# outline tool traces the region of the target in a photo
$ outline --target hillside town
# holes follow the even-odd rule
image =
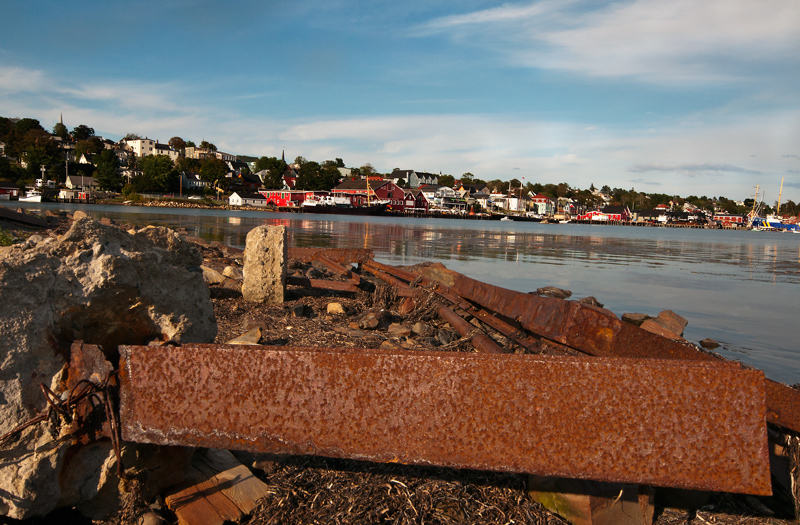
[[[800,205],[790,200],[769,206],[758,193],[745,200],[733,200],[720,196],[679,196],[639,192],[606,186],[577,189],[564,182],[557,184],[518,180],[483,180],[470,173],[455,176],[404,167],[380,174],[369,162],[359,167],[347,167],[341,158],[319,162],[298,156],[290,162],[282,150],[280,157],[252,156],[223,152],[206,139],[197,143],[174,136],[165,143],[131,132],[117,142],[96,135],[93,128],[82,124],[69,131],[61,118],[49,132],[36,119],[0,117],[0,200],[82,202],[113,199],[130,202],[152,199],[204,200],[210,204],[292,211],[319,211],[334,208],[365,211],[371,207],[396,214],[504,218],[518,220],[605,223],[686,224],[725,227],[750,227],[754,216],[769,214],[783,225],[797,225]]]

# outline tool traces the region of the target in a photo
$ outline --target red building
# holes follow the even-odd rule
[[[429,210],[430,204],[422,189],[415,189],[411,190],[405,190],[405,194],[404,196],[405,200],[404,209],[409,210],[413,209],[417,211],[422,211],[426,212]]]
[[[379,180],[351,180],[349,181],[344,181],[332,190],[333,196],[349,196],[354,206],[364,206],[375,201],[388,202],[389,208],[398,211],[404,211],[406,207],[405,191],[401,188],[391,181]],[[409,208],[414,207],[414,203],[412,203]]]
[[[4,181],[0,181],[0,200],[8,200],[17,199],[19,196],[19,187],[15,183]]]
[[[289,190],[261,190],[258,192],[266,198],[266,205],[273,205],[279,207],[296,207],[301,205],[308,193],[326,193],[324,192],[290,191]]]

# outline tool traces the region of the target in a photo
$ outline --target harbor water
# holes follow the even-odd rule
[[[485,282],[526,293],[548,285],[572,290],[572,299],[593,296],[614,313],[637,312],[654,315],[669,308],[689,321],[684,336],[692,342],[711,337],[722,345],[716,352],[764,370],[768,377],[789,384],[800,383],[800,352],[798,318],[800,311],[800,234],[769,232],[530,223],[450,219],[332,216],[307,214],[44,203],[3,203],[3,205],[38,210],[82,210],[94,218],[104,217],[138,226],[151,224],[185,229],[189,234],[243,248],[247,232],[259,225],[286,225],[290,247],[371,248],[377,261],[395,265],[410,265],[425,261],[439,261],[449,268]]]

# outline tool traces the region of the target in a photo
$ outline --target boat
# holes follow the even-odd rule
[[[782,177],[777,208],[775,214],[769,214],[764,217],[759,216],[764,203],[757,203],[758,191],[759,187],[757,184],[753,207],[748,215],[747,224],[750,229],[754,231],[780,231],[785,232],[787,231],[800,233],[800,229],[797,224],[784,223],[782,218],[779,214],[781,204],[782,190],[784,180]]]
[[[504,216],[499,220],[502,221],[512,221],[515,220],[508,216]]]
[[[21,202],[42,202],[42,193],[38,190],[34,189],[26,192],[25,196],[20,196],[18,200]]]
[[[341,215],[380,215],[386,212],[388,203],[384,202],[371,203],[365,206],[353,206],[351,199],[348,197],[325,195],[308,195],[301,205],[301,210],[305,213],[332,214]]]
[[[511,220],[518,222],[542,222],[544,218],[543,215],[530,212],[525,213],[527,214],[521,215],[517,215],[511,216]]]

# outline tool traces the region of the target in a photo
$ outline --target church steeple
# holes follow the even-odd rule
[[[282,148],[282,159],[281,159],[285,164],[285,148]]]

